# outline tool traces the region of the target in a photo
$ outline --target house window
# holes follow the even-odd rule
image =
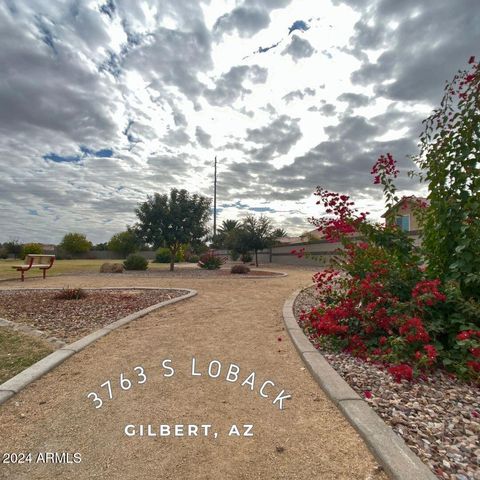
[[[395,218],[395,222],[398,227],[403,231],[410,231],[410,215],[397,215]]]

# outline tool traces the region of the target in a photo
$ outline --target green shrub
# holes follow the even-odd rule
[[[235,250],[231,250],[230,252],[230,256],[232,261],[237,261],[240,256],[239,252],[238,252]]]
[[[171,255],[171,253],[169,249],[165,247],[161,247],[156,251],[155,262],[158,263],[170,263]]]
[[[128,270],[146,270],[148,267],[148,261],[142,256],[138,254],[130,254],[123,263],[125,269]]]
[[[198,264],[201,268],[210,270],[219,269],[226,261],[225,257],[215,256],[213,252],[207,252],[200,257]]]
[[[415,158],[420,180],[428,186],[428,204],[423,208],[420,217],[422,229],[422,246],[425,256],[428,274],[444,281],[452,280],[456,281],[465,300],[473,299],[480,303],[480,244],[477,240],[480,236],[480,208],[479,193],[480,179],[479,158],[480,64],[471,56],[467,69],[459,71],[452,80],[445,85],[444,95],[439,107],[423,122],[424,130],[420,137],[420,152]]]
[[[198,263],[200,259],[201,258],[197,255],[193,254],[189,256],[187,260],[190,263]]]
[[[250,272],[250,268],[245,265],[243,265],[239,264],[241,265],[236,265],[232,266],[230,272],[233,274],[246,274]]]
[[[22,246],[21,257],[23,259],[29,254],[41,254],[43,253],[43,249],[41,244],[37,243],[27,243]]]
[[[243,263],[248,263],[252,262],[253,258],[251,254],[249,253],[243,253],[240,258]]]

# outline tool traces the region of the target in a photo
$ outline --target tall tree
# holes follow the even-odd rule
[[[127,230],[113,235],[108,243],[108,249],[113,251],[125,257],[132,253],[136,252],[140,247],[141,242],[132,228],[128,227],[127,226]]]
[[[4,244],[4,248],[6,249],[6,253],[8,254],[12,254],[13,255],[15,259],[21,254],[22,249],[22,245],[19,241],[18,239],[11,239]]]
[[[88,252],[93,246],[91,242],[87,239],[85,234],[72,232],[73,233],[68,233],[63,237],[62,241],[59,246],[66,252],[72,255],[84,253]]]
[[[255,263],[258,268],[258,250],[262,250],[271,246],[273,239],[273,234],[274,230],[270,220],[266,216],[262,215],[258,218],[253,215],[249,215],[244,218],[241,229],[242,233],[240,237],[245,245],[249,250],[253,250],[255,255]]]
[[[210,216],[210,210],[211,200],[206,197],[196,194],[191,194],[184,189],[172,189],[169,195],[156,193],[147,197],[147,200],[139,205],[135,212],[139,220],[135,227],[138,236],[147,243],[151,244],[156,248],[163,246],[169,248],[171,254],[170,271],[174,270],[175,257],[183,244],[189,244],[193,246],[201,242],[202,238],[208,233],[207,222]]]

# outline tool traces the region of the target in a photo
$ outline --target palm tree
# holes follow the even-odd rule
[[[287,232],[284,229],[280,228],[276,228],[273,232],[272,236],[274,240],[285,237],[287,236]]]
[[[237,230],[240,225],[238,221],[233,219],[228,219],[223,221],[221,227],[218,229],[219,235],[225,235],[233,231]]]
[[[236,220],[228,219],[223,221],[217,232],[214,242],[215,246],[224,248],[231,249],[232,240],[239,228],[241,224]]]

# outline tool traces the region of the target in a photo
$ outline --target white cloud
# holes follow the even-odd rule
[[[475,0],[460,0],[462,9],[445,0],[439,0],[429,12],[419,9],[417,2],[372,1],[370,7],[359,9],[356,0],[313,2],[309,0],[213,0],[205,2],[103,0],[91,2],[33,0],[0,3],[0,62],[4,66],[0,80],[0,242],[16,236],[25,241],[58,242],[66,231],[82,230],[95,242],[103,241],[135,220],[133,210],[150,193],[181,186],[211,196],[213,156],[219,157],[219,203],[225,204],[219,218],[237,217],[252,207],[256,212],[268,207],[276,224],[288,226],[289,233],[306,229],[306,218],[316,212],[312,193],[317,183],[352,194],[378,216],[382,209],[380,194],[370,186],[368,168],[382,152],[394,150],[404,171],[410,167],[404,155],[414,153],[420,123],[442,91],[443,84],[479,47],[478,14],[472,14]],[[300,19],[311,28],[289,34],[289,27]],[[399,186],[407,192],[419,188],[402,177]]]

